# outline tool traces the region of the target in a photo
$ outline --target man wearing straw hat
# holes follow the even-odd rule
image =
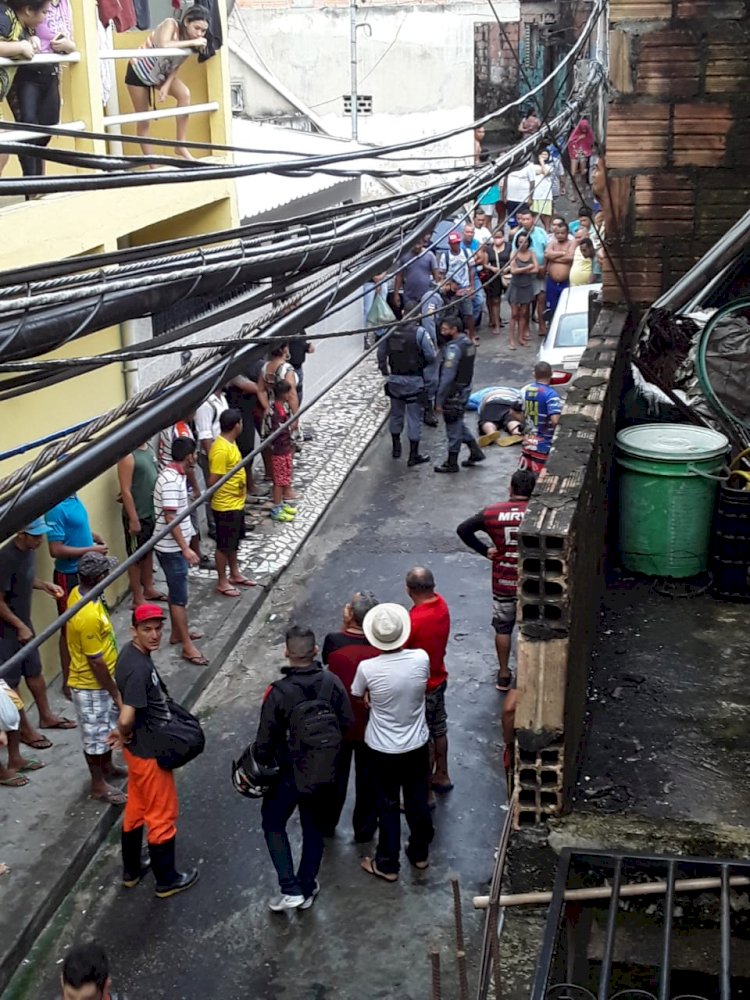
[[[370,752],[372,774],[378,806],[379,838],[375,857],[363,857],[361,864],[364,871],[387,882],[397,882],[400,865],[400,815],[399,794],[403,790],[404,813],[411,834],[405,852],[412,866],[422,871],[428,867],[429,848],[434,832],[428,801],[429,769],[429,734],[425,714],[425,698],[430,669],[429,656],[421,649],[404,649],[411,632],[410,616],[406,609],[397,604],[385,603],[372,608],[365,616],[362,627],[368,642],[382,653],[378,657],[361,661],[351,687],[352,696],[364,698],[371,711],[365,732],[365,742]]]

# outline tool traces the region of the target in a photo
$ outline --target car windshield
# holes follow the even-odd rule
[[[588,339],[588,312],[578,314],[561,315],[555,338],[555,347],[562,348],[585,347]]]

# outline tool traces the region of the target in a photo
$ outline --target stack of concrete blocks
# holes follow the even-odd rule
[[[565,810],[575,778],[576,762],[583,732],[590,658],[604,582],[604,566],[607,543],[609,500],[616,422],[627,366],[627,357],[632,330],[627,311],[607,309],[600,315],[570,390],[547,465],[539,479],[519,534],[519,599],[518,692],[513,815],[516,828],[534,825]]]

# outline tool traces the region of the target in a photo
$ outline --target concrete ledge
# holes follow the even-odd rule
[[[614,455],[615,424],[627,366],[631,328],[626,310],[605,309],[600,315],[568,394],[547,466],[540,477],[520,531],[517,749],[531,750],[559,744],[562,738],[564,767],[560,769],[558,787],[545,786],[546,793],[558,793],[559,810],[565,807],[573,783],[583,724],[590,657],[602,589],[607,530],[608,493]]]

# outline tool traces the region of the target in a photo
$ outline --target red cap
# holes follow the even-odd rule
[[[461,243],[461,235],[455,232],[451,232],[448,238],[448,242],[453,243]]]
[[[162,608],[155,604],[147,604],[138,605],[133,611],[133,623],[141,623],[145,621],[156,619],[164,620],[166,616]]]

